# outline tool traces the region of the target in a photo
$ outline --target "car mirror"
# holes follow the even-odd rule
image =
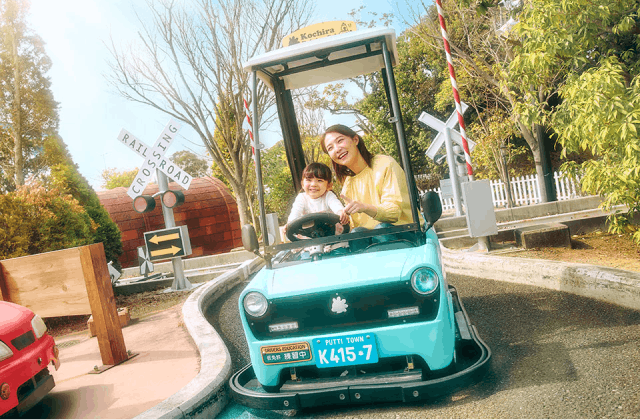
[[[244,247],[247,251],[251,252],[260,256],[259,251],[259,244],[256,232],[254,228],[251,224],[246,224],[242,226],[241,232],[242,242]]]
[[[435,224],[442,214],[442,207],[440,199],[437,193],[433,191],[428,191],[422,196],[421,200],[421,204],[424,215],[428,225],[427,229]]]

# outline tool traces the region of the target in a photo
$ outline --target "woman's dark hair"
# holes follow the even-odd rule
[[[315,178],[325,180],[329,183],[332,183],[332,173],[330,168],[326,165],[317,161],[306,166],[302,174],[303,179]]]
[[[337,133],[353,138],[358,137],[360,141],[357,143],[357,148],[368,166],[371,167],[373,156],[366,147],[362,138],[353,130],[347,126],[340,124],[336,124],[326,129],[320,140],[321,146],[324,152],[328,154],[325,143],[325,138],[328,133]],[[332,165],[338,180],[342,183],[347,176],[354,176],[355,174],[346,166],[338,164],[332,160]]]

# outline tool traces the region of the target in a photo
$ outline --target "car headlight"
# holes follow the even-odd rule
[[[36,314],[32,319],[31,321],[31,325],[35,334],[37,339],[41,338],[47,330],[47,328],[44,322],[40,316]]]
[[[268,303],[266,298],[262,294],[258,292],[249,292],[244,298],[243,303],[246,313],[254,317],[259,317],[263,316],[266,312],[268,307]]]
[[[7,359],[12,356],[13,356],[13,352],[12,351],[4,342],[0,341],[0,361]]]
[[[439,277],[435,271],[427,267],[423,267],[416,270],[412,275],[411,280],[411,284],[413,288],[417,293],[425,295],[429,294],[435,291],[438,286],[439,281]]]

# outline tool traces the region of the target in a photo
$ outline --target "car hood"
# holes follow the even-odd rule
[[[426,263],[430,265],[434,262],[425,251],[424,247],[416,247],[407,249],[370,253],[310,262],[276,269],[263,271],[264,277],[260,279],[256,278],[258,284],[252,284],[253,288],[259,288],[264,290],[269,298],[321,292],[343,288],[349,288],[391,281],[396,281],[404,278],[408,279],[415,266],[422,263]]]
[[[8,334],[10,332],[30,324],[31,320],[34,316],[33,312],[29,309],[13,303],[2,301],[0,301],[0,335]]]

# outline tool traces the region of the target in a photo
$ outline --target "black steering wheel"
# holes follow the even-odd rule
[[[318,213],[311,213],[303,216],[287,224],[287,236],[290,241],[302,240],[295,235],[302,235],[312,239],[315,238],[335,235],[335,224],[340,222],[340,217],[333,213],[322,212]],[[349,233],[349,225],[344,225],[344,233]]]

